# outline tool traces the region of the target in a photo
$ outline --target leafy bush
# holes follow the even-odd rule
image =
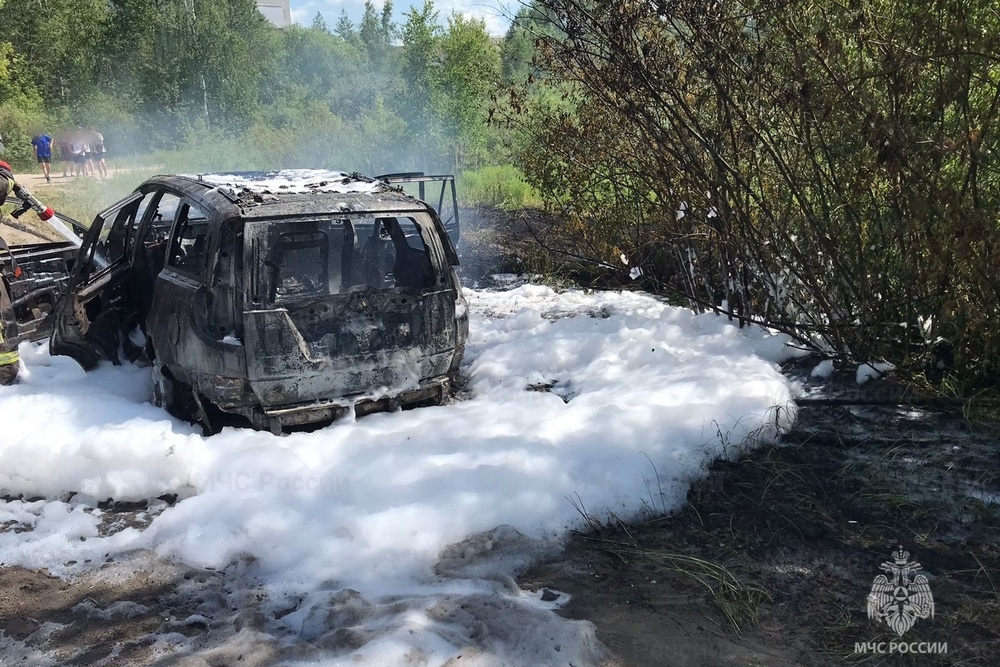
[[[10,163],[15,170],[31,170],[35,168],[36,162],[34,155],[34,149],[30,141],[35,132],[45,127],[47,121],[44,114],[16,102],[6,102],[0,105],[0,126],[5,149],[0,158]]]
[[[519,157],[527,177],[566,218],[564,233],[576,241],[574,251],[624,278],[638,264],[647,287],[684,296],[697,308],[720,308],[743,321],[758,321],[790,332],[808,342],[859,358],[884,358],[917,367],[937,337],[950,339],[956,367],[988,379],[1000,363],[1000,330],[993,324],[1000,293],[999,169],[1000,59],[996,58],[1000,21],[992,0],[974,0],[959,11],[932,11],[916,0],[836,4],[799,0],[777,5],[763,0],[736,3],[592,3],[575,0],[541,0],[554,28],[538,43],[539,63],[552,87],[562,87],[561,104],[526,104],[513,108],[516,120],[536,138]]]

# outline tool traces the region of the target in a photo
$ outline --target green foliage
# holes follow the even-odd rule
[[[265,170],[280,168],[329,167],[334,160],[334,152],[338,145],[333,138],[349,133],[343,120],[332,114],[326,106],[317,102],[297,108],[287,107],[281,109],[281,113],[267,116],[236,137],[225,133],[206,131],[192,136],[179,149],[159,152],[164,171],[169,173],[199,171]]]
[[[45,128],[44,116],[36,112],[26,109],[21,105],[10,101],[0,103],[0,126],[3,130],[2,137],[5,149],[1,158],[11,164],[15,171],[21,170],[32,169],[36,163],[34,156],[34,150],[30,141],[36,132]]]
[[[505,81],[523,83],[540,73],[534,65],[535,49],[537,41],[544,37],[556,37],[560,34],[558,25],[549,14],[547,8],[542,4],[531,2],[521,6],[514,18],[501,44],[502,77]]]
[[[306,30],[296,26],[291,26],[278,34],[273,68],[260,85],[262,103],[271,107],[296,106],[314,101],[324,101],[333,113],[346,118],[355,118],[373,101],[376,94],[363,52],[355,45],[337,36],[314,30]]]
[[[376,12],[375,8],[371,0],[366,0],[364,14],[358,30],[359,37],[369,61],[378,70],[383,69],[385,65],[391,61],[392,44],[395,37],[396,29],[391,19],[393,8],[392,0],[385,0],[380,14]]]
[[[346,9],[342,9],[336,26],[333,33],[346,42],[353,42],[356,40],[359,45],[360,38],[355,29],[355,27],[349,18]]]
[[[258,83],[264,71],[271,66],[273,31],[251,0],[165,0],[156,4],[143,0],[112,0],[113,10],[108,15],[105,37],[109,54],[115,63],[107,86],[139,115],[151,147],[171,145],[199,127],[236,131],[249,127],[258,105]]]
[[[309,29],[294,25],[278,31],[264,20],[251,0],[88,0],[79,17],[67,18],[77,5],[67,0],[28,0],[47,5],[15,20],[17,40],[4,63],[13,64],[42,48],[33,36],[45,29],[48,59],[38,59],[38,66],[0,68],[0,99],[16,100],[24,118],[0,126],[24,154],[17,159],[30,162],[30,149],[19,144],[28,126],[45,126],[54,134],[67,127],[96,125],[104,134],[113,155],[157,164],[160,172],[323,167],[380,173],[399,170],[458,171],[502,161],[496,129],[487,124],[491,96],[500,72],[499,50],[481,22],[452,15],[445,25],[431,0],[409,11],[405,27],[392,23],[392,3],[367,3],[363,20],[355,26],[343,11],[332,33],[320,14]],[[481,186],[510,201],[524,200],[526,185],[513,176],[501,189],[499,181]],[[64,28],[85,21],[92,37],[76,40]],[[73,76],[82,86],[55,92],[51,83]],[[92,67],[85,73],[68,65],[70,61]]]
[[[55,136],[75,126],[94,126],[102,132],[113,157],[127,156],[130,161],[162,161],[171,170],[239,169],[314,166],[378,172],[406,170],[460,171],[504,161],[498,129],[487,124],[490,102],[500,71],[499,51],[482,23],[452,15],[445,26],[432,1],[409,11],[405,27],[392,22],[393,4],[366,4],[364,17],[357,27],[342,13],[332,33],[320,14],[310,27],[274,28],[261,16],[253,0],[25,0],[16,4],[0,2],[0,16],[6,28],[0,51],[0,130],[16,163],[31,164],[31,153],[26,144],[34,129],[44,128]]]
[[[438,23],[438,12],[429,0],[419,9],[411,8],[402,31],[403,44],[400,69],[405,84],[400,95],[401,117],[406,121],[414,152],[424,157],[417,167],[427,170],[441,167],[456,171],[465,166],[476,167],[487,162],[497,142],[497,131],[488,124],[491,103],[500,75],[500,52],[487,32],[484,22],[451,15],[444,30]]]
[[[158,152],[157,157],[164,171],[170,173],[246,170],[267,170],[283,168],[323,168],[360,171],[366,173],[383,173],[407,167],[397,149],[393,137],[405,133],[405,124],[378,99],[373,107],[359,119],[345,120],[331,113],[323,103],[315,102],[296,107],[283,107],[272,110],[245,132],[235,138],[222,133],[207,131],[192,137],[178,149]]]
[[[927,344],[940,335],[953,341],[956,365],[989,380],[1000,367],[1000,333],[992,324],[1000,293],[1000,167],[1000,17],[992,0],[866,0],[835,4],[806,0],[753,0],[737,3],[538,0],[525,5],[499,46],[480,21],[441,15],[431,0],[409,10],[401,27],[392,22],[392,4],[369,1],[357,27],[342,13],[332,33],[320,15],[311,28],[274,29],[249,0],[21,0],[0,4],[0,126],[9,158],[20,170],[33,164],[28,140],[35,131],[94,124],[103,132],[113,156],[155,153],[167,171],[315,166],[366,171],[455,171],[471,199],[509,208],[543,200],[565,220],[558,247],[607,273],[642,266],[644,287],[684,297],[695,307],[725,307],[743,321],[762,321],[854,356],[892,358],[898,365],[927,363]],[[520,171],[504,166],[513,152]]]
[[[311,26],[311,30],[316,30],[322,32],[330,32],[329,27],[326,22],[321,13],[317,12],[313,19]]]
[[[0,41],[0,103],[7,102],[16,104],[26,109],[38,109],[42,107],[43,99],[40,89],[33,83],[24,65],[26,60],[24,55],[16,51],[13,44]]]
[[[461,173],[458,179],[458,186],[462,195],[463,205],[482,205],[511,210],[527,208],[540,208],[543,203],[536,190],[529,185],[520,170],[510,165],[484,167],[480,169]]]
[[[408,134],[406,122],[384,104],[381,97],[376,99],[374,106],[361,118],[359,130],[351,135],[352,156],[353,160],[341,163],[340,168],[345,164],[357,164],[359,170],[371,173],[385,173],[397,170],[407,170],[414,166],[418,157],[411,153],[400,153],[398,137],[402,137]]]
[[[486,121],[492,97],[500,76],[500,54],[487,32],[483,21],[466,19],[456,14],[449,18],[447,31],[441,42],[442,63],[440,69],[440,84],[437,91],[436,102],[454,148],[453,170],[462,164],[478,165],[486,160],[491,134]]]
[[[524,82],[532,72],[531,63],[534,52],[534,38],[528,29],[515,19],[509,28],[502,43],[501,62],[501,68],[503,79],[509,82]]]
[[[107,60],[93,47],[101,43],[103,21],[107,15],[107,3],[102,0],[20,0],[0,7],[0,23],[3,27],[3,39],[9,41],[20,58],[16,64],[23,82],[36,88],[39,95],[45,99],[70,104],[84,98],[97,87],[97,73]]]
[[[403,45],[400,68],[407,85],[401,96],[406,113],[404,117],[408,124],[411,139],[422,153],[433,151],[435,146],[440,144],[440,125],[433,109],[434,102],[441,79],[437,71],[441,62],[439,48],[441,29],[437,22],[438,15],[431,0],[425,0],[421,9],[411,8],[406,15],[407,20],[402,29]]]

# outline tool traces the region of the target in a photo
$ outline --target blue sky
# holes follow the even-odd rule
[[[447,16],[456,12],[465,16],[483,19],[490,34],[503,35],[509,25],[508,17],[514,14],[519,6],[518,0],[435,0],[434,5],[439,12],[442,24],[446,21]],[[356,25],[363,14],[364,0],[291,0],[290,5],[293,21],[305,25],[310,25],[317,12],[321,13],[331,28],[335,25],[342,9],[346,9],[349,17]],[[422,6],[424,0],[394,0],[394,13],[396,22],[400,24],[404,22],[404,13],[412,6]],[[380,9],[382,5],[382,0],[373,0],[374,4]]]

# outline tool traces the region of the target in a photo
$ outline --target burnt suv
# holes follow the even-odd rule
[[[240,417],[254,427],[278,432],[290,426],[327,422],[352,409],[358,414],[443,401],[458,370],[468,331],[467,309],[456,274],[458,259],[449,231],[458,236],[453,178],[407,174],[377,179],[326,171],[288,170],[279,172],[156,176],[144,182],[128,197],[101,212],[87,231],[53,330],[52,353],[70,355],[88,369],[102,360],[146,359],[153,364],[154,400],[175,414],[200,421],[209,432]],[[437,208],[402,190],[415,185],[423,193],[427,187],[441,187]],[[438,214],[448,208],[447,225]]]

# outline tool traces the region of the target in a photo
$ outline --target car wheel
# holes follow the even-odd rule
[[[19,372],[19,362],[8,364],[0,365],[0,386],[6,386],[13,385],[17,380]]]
[[[164,409],[175,417],[191,422],[195,416],[195,406],[193,394],[190,386],[173,378],[160,364],[154,364],[152,373],[153,379],[153,404]]]
[[[148,365],[151,358],[147,351],[150,347],[148,340],[141,328],[136,325],[128,330],[122,329],[121,334],[122,351],[125,357],[132,363],[138,363],[141,365]]]

